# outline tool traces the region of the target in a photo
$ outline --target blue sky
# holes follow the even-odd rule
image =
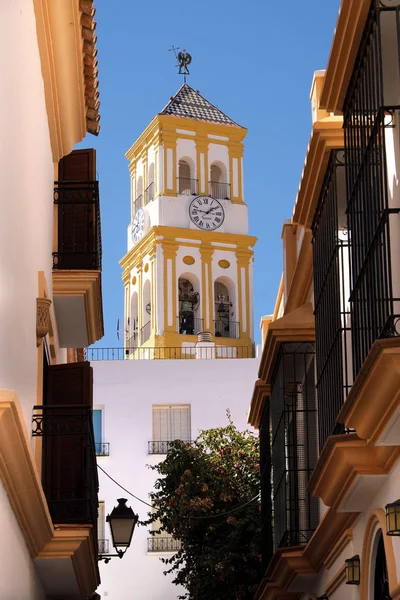
[[[273,311],[282,268],[281,230],[283,221],[290,218],[298,187],[311,128],[309,93],[314,71],[326,66],[340,2],[336,0],[287,0],[283,2],[268,0],[210,0],[172,3],[160,0],[149,2],[128,2],[124,0],[96,0],[100,94],[101,131],[98,138],[88,135],[80,147],[95,147],[97,151],[97,168],[100,187],[103,245],[103,291],[105,336],[96,346],[111,347],[119,345],[115,332],[117,319],[123,317],[123,291],[119,261],[126,252],[126,232],[130,217],[129,176],[125,153],[151,120],[165,105],[182,84],[182,77],[177,75],[173,53],[167,50],[173,45],[187,49],[193,56],[188,83],[233,119],[248,128],[245,144],[244,174],[245,198],[249,208],[249,233],[259,238],[255,250],[254,283],[255,339],[260,340],[259,327],[260,317]]]

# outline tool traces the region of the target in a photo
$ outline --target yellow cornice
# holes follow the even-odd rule
[[[337,114],[341,112],[357,54],[371,3],[371,0],[343,0],[337,21],[333,40],[320,99],[320,107]]]
[[[46,105],[49,126],[50,140],[54,163],[58,162],[60,158],[70,153],[76,144],[86,136],[86,108],[84,74],[82,27],[78,0],[34,0],[34,5],[38,43],[40,55]]]
[[[260,426],[260,421],[265,399],[270,396],[271,390],[271,386],[259,378],[255,383],[251,400],[249,412],[248,417],[248,423],[254,427],[258,429]]]
[[[53,270],[52,278],[53,284],[53,292],[54,296],[83,296],[85,309],[88,345],[92,344],[103,337],[104,333],[102,299],[101,272],[96,270],[83,271],[79,270]]]
[[[306,303],[309,297],[313,279],[312,242],[312,232],[308,228],[304,233],[303,240],[289,287],[288,295],[284,309],[285,314],[289,313]]]
[[[312,305],[310,302],[274,321],[269,326],[261,358],[258,377],[266,383],[270,385],[275,363],[279,350],[281,344],[287,342],[310,342],[315,340],[315,324]]]
[[[272,321],[274,321],[278,318],[278,314],[280,309],[284,291],[284,286],[283,273],[280,280],[280,282],[278,292],[276,300],[273,314]]]
[[[84,598],[91,596],[100,582],[93,528],[89,525],[76,526],[70,525],[58,525],[56,531],[52,522],[36,465],[21,408],[15,392],[8,390],[0,390],[0,478],[4,486],[11,506],[31,556],[38,566],[45,559],[56,573],[58,560],[69,559],[71,560],[79,588]],[[57,578],[52,577],[52,594],[61,595],[64,590],[57,588]]]
[[[293,212],[292,221],[305,226],[311,228],[314,213],[318,202],[319,196],[325,175],[331,149],[342,148],[344,144],[343,129],[343,122],[342,117],[329,117],[316,122],[313,126],[299,188]]]

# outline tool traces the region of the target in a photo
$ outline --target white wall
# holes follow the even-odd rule
[[[22,533],[9,502],[5,489],[0,479],[0,529],[1,533],[0,556],[0,600],[45,600],[45,595],[38,577],[32,563],[31,558]]]
[[[21,403],[27,426],[30,431],[32,406],[36,403],[37,355],[36,344],[36,298],[38,294],[38,271],[45,271],[47,282],[51,288],[53,213],[53,185],[54,177],[43,86],[32,0],[16,0],[12,2],[2,2],[0,8],[0,69],[1,75],[0,98],[0,204],[1,208],[0,237],[0,388],[15,389]],[[14,43],[18,39],[24,43]]]
[[[200,430],[227,424],[226,409],[230,409],[234,423],[241,429],[247,429],[247,412],[258,369],[259,359],[203,360],[117,361],[91,362],[94,369],[94,393],[95,405],[104,409],[104,442],[110,442],[110,457],[98,459],[99,464],[115,479],[137,496],[147,501],[156,476],[145,464],[156,464],[163,456],[148,456],[148,442],[152,440],[152,404],[191,404],[191,426],[192,440],[197,436]],[[122,560],[114,559],[107,565],[100,563],[102,583],[98,591],[103,599],[113,600],[176,600],[179,590],[162,573],[165,567],[155,554],[147,554],[147,539],[149,535],[146,528],[140,526],[135,532],[131,547]],[[144,520],[149,509],[124,492],[99,471],[100,483],[99,499],[105,501],[105,513],[109,514],[120,496],[129,498],[129,504]],[[106,537],[110,538],[109,530],[106,524]]]

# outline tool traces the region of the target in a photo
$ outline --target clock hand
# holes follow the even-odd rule
[[[215,206],[213,207],[209,210],[205,213],[208,214],[212,211],[218,208],[219,207]]]

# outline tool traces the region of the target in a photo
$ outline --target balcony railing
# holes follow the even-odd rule
[[[139,209],[143,208],[143,196],[141,193],[136,199],[134,203],[134,215]]]
[[[109,456],[110,452],[110,444],[108,443],[99,443],[95,442],[95,448],[96,456]]]
[[[196,335],[202,331],[203,331],[203,319],[195,317],[187,316],[177,316],[177,329],[178,333],[186,335]]]
[[[150,183],[150,185],[146,188],[145,193],[145,203],[146,205],[151,201],[154,199],[154,190],[155,188],[154,183]]]
[[[109,540],[107,539],[99,539],[98,542],[98,553],[101,554],[109,553]]]
[[[86,524],[91,523],[97,535],[98,482],[91,407],[83,405],[71,405],[45,406],[34,406],[32,435],[43,437],[42,456],[42,484],[52,519],[54,524]]]
[[[272,428],[272,433],[273,509],[274,548],[307,544],[318,523],[318,499],[311,496],[307,488],[318,457],[316,403],[314,373],[314,343],[282,343],[271,388],[270,405]]]
[[[181,550],[181,542],[171,537],[163,536],[156,536],[148,538],[148,552],[175,552]]]
[[[222,337],[234,339],[238,339],[240,337],[240,333],[239,322],[233,321],[223,321],[220,319],[216,319],[218,320],[214,320],[214,331],[215,337]]]
[[[84,182],[54,182],[54,203],[57,207],[57,251],[53,253],[53,268],[69,270],[101,270],[101,234],[100,211],[98,181],[86,181]]]
[[[255,350],[254,346],[201,346],[201,353],[196,353],[196,345],[186,347],[137,347],[87,348],[87,361],[122,360],[160,360],[164,359],[171,360],[188,360],[199,359],[204,360],[217,358],[220,359],[250,359],[255,357]]]
[[[198,180],[196,179],[182,177],[178,177],[178,191],[180,195],[186,195],[188,196],[193,195],[197,195],[198,191]]]
[[[230,184],[228,183],[209,181],[209,195],[217,199],[223,199],[230,200]]]
[[[143,326],[140,331],[140,338],[141,344],[145,343],[150,337],[151,331],[151,323],[150,321],[143,325]]]
[[[151,455],[165,455],[167,454],[170,447],[173,442],[169,441],[149,441],[148,444],[148,454]],[[182,440],[186,443],[190,443],[190,440]]]

